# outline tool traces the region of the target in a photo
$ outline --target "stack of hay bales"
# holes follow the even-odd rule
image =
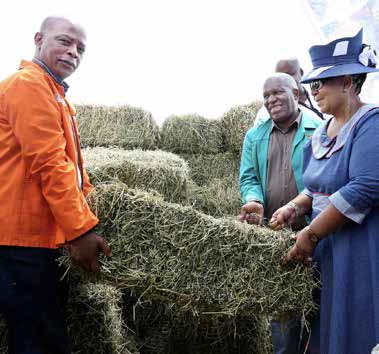
[[[77,105],[78,126],[80,133],[80,140],[83,147],[90,146],[115,146],[127,149],[133,149],[137,148],[144,149],[157,149],[159,142],[159,129],[151,114],[142,109],[129,106],[114,107],[110,107],[86,105]]]
[[[307,311],[312,308],[310,292],[314,285],[310,271],[298,265],[293,269],[280,267],[279,260],[291,243],[286,233],[277,233],[241,224],[229,219],[216,219],[195,211],[197,209],[214,216],[237,215],[240,205],[237,184],[240,146],[246,129],[252,124],[256,108],[235,108],[218,120],[209,120],[196,115],[169,118],[163,125],[160,136],[157,126],[149,113],[132,107],[109,108],[97,106],[78,106],[78,119],[82,145],[97,147],[83,151],[85,166],[96,187],[90,202],[102,221],[97,229],[110,243],[113,255],[111,261],[101,260],[102,276],[94,279],[80,272],[80,278],[72,277],[69,310],[69,328],[75,352],[112,354],[185,353],[197,354],[214,353],[248,353],[267,354],[271,351],[265,315]],[[132,328],[136,335],[126,334],[126,328]],[[167,151],[141,151],[159,148]],[[106,150],[97,146],[118,147]],[[142,189],[150,193],[130,189],[130,187]]]
[[[222,121],[213,119],[214,120],[204,118],[198,115],[188,115],[186,116],[171,116],[164,121],[161,132],[161,149],[177,153],[188,162],[190,169],[190,175],[192,182],[189,186],[189,203],[196,209],[213,216],[234,215],[239,211],[240,203],[237,186],[238,162],[238,158],[232,153],[224,152],[224,142]]]
[[[244,224],[227,219],[216,219],[196,211],[192,208],[166,202],[159,195],[133,190],[118,182],[99,185],[89,199],[90,204],[101,220],[98,230],[108,241],[112,249],[112,260],[101,260],[102,280],[132,292],[138,300],[126,309],[127,314],[133,313],[133,320],[127,320],[128,327],[135,327],[137,347],[143,353],[212,353],[255,352],[259,354],[270,353],[265,318],[255,316],[270,314],[282,317],[287,313],[304,313],[312,309],[311,291],[315,285],[311,270],[300,265],[286,267],[280,266],[280,260],[292,243],[287,232],[276,232],[263,228]],[[138,312],[140,304],[145,311]],[[238,332],[234,338],[232,328]],[[248,327],[251,331],[245,332]]]

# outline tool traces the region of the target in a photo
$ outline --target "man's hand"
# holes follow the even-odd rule
[[[270,220],[268,224],[268,226],[274,230],[279,230],[283,228],[283,227],[287,225],[291,225],[294,223],[296,214],[294,208],[288,205],[284,205],[284,206],[275,211]]]
[[[74,240],[68,243],[67,247],[69,251],[72,262],[77,265],[88,271],[92,272],[96,272],[99,270],[98,257],[99,253],[102,252],[108,257],[110,257],[111,253],[110,249],[104,239],[98,235],[93,232],[91,232]]]
[[[264,209],[262,204],[261,203],[252,201],[245,204],[241,207],[240,216],[239,214],[239,219],[241,222],[245,221],[250,224],[262,225],[263,221]]]

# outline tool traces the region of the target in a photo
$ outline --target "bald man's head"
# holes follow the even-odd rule
[[[85,35],[85,31],[84,30],[80,25],[76,24],[75,24],[70,20],[64,17],[56,16],[49,16],[44,19],[40,26],[40,28],[39,32],[43,33],[50,30],[52,27],[58,23],[60,23],[64,22],[70,24],[70,25],[75,27],[79,30]]]
[[[74,24],[68,19],[61,17],[48,17],[41,23],[40,31],[36,33],[34,39],[36,47],[35,58],[41,61],[57,76],[62,79],[64,79],[72,74],[76,70],[80,63],[85,50],[86,35],[82,27]]]
[[[282,59],[277,62],[275,69],[276,72],[284,73],[289,75],[293,77],[299,87],[300,81],[303,74],[303,70],[301,69],[300,64],[297,58],[288,58],[286,59]]]
[[[287,74],[281,73],[276,73],[267,78],[263,86],[263,92],[264,104],[269,113],[272,120],[280,126],[285,127],[295,119],[296,119],[299,113],[298,104],[299,91],[295,80]]]

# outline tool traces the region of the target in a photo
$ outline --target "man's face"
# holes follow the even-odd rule
[[[86,38],[84,32],[78,27],[65,20],[58,20],[50,25],[43,33],[39,32],[35,35],[35,43],[37,48],[36,57],[49,67],[52,72],[61,78],[64,79],[71,75],[76,70],[80,63],[85,50],[85,42]]]
[[[286,82],[279,78],[269,78],[265,83],[263,89],[264,104],[270,115],[273,121],[278,124],[285,124],[291,121],[297,115],[298,109],[297,100],[298,102],[298,90],[291,87]]]

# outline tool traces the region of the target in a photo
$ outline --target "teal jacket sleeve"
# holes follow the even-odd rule
[[[239,182],[240,194],[244,205],[248,200],[255,200],[260,202],[264,205],[264,198],[261,184],[258,172],[259,169],[257,161],[257,158],[254,158],[254,151],[256,147],[252,137],[255,128],[253,128],[247,132],[244,139],[241,157],[240,167]]]

